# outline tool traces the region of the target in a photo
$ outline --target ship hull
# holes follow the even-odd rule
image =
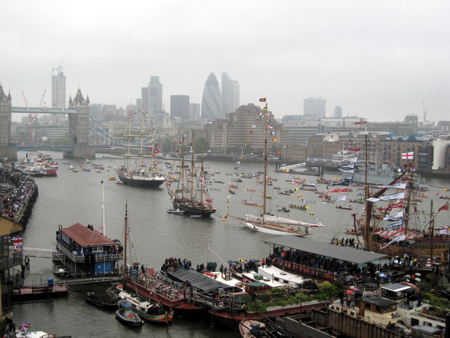
[[[209,217],[217,211],[213,208],[208,209],[196,206],[191,203],[178,200],[175,199],[173,202],[173,208],[176,209],[183,210],[185,215],[192,215],[199,216],[203,218],[207,218]]]
[[[385,254],[391,256],[403,256],[405,253],[411,256],[421,256],[430,257],[432,252],[433,257],[439,257],[441,261],[446,262],[449,254],[449,250],[450,238],[449,240],[433,241],[435,242],[427,241],[417,241],[411,246],[402,246],[395,243],[388,246],[386,246],[386,243],[381,243],[374,241],[371,242],[371,249],[377,252]],[[433,248],[430,248],[432,244]]]
[[[118,176],[120,180],[123,184],[137,187],[150,188],[157,188],[163,184],[165,180],[156,178],[151,180],[145,179],[139,180],[141,179],[132,179],[127,177],[122,174],[119,173]]]
[[[254,223],[247,222],[243,222],[247,228],[253,231],[256,231],[272,235],[287,236],[298,236],[302,235],[296,232],[292,232],[279,230],[270,229],[259,225]]]

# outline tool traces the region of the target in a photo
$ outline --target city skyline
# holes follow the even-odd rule
[[[450,70],[447,66],[450,50],[446,43],[450,30],[446,17],[450,4],[443,1],[430,2],[410,1],[406,4],[386,1],[373,2],[325,1],[303,4],[288,0],[281,5],[271,1],[238,3],[240,10],[237,18],[233,3],[216,3],[205,6],[200,2],[136,2],[136,7],[127,14],[119,4],[108,2],[65,4],[48,1],[26,4],[4,2],[0,16],[0,44],[10,47],[0,63],[0,80],[12,96],[14,105],[22,105],[21,90],[25,92],[31,104],[38,104],[43,91],[47,88],[46,103],[50,104],[48,75],[51,68],[62,65],[68,78],[66,92],[74,92],[80,87],[96,102],[125,106],[140,96],[139,90],[148,80],[149,74],[158,74],[165,84],[163,101],[167,103],[171,94],[183,93],[200,103],[205,76],[211,72],[219,73],[226,71],[239,81],[241,88],[241,105],[257,101],[258,97],[267,97],[270,108],[278,118],[284,115],[299,114],[304,97],[321,96],[327,100],[328,116],[335,105],[341,105],[344,114],[365,116],[373,120],[399,120],[406,114],[423,114],[424,104],[430,120],[444,120],[450,105]],[[142,20],[146,13],[151,13],[151,20]],[[179,53],[183,49],[196,52]],[[138,49],[140,53],[128,53]]]

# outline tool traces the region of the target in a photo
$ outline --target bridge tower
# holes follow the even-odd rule
[[[11,118],[12,114],[11,103],[11,95],[9,94],[7,95],[4,93],[2,85],[0,83],[0,160],[6,159],[12,161],[17,160],[17,152],[16,147],[11,144]]]
[[[89,144],[89,108],[90,102],[88,96],[85,100],[79,88],[74,99],[70,97],[69,102],[69,109],[73,109],[77,110],[78,114],[69,114],[69,141],[71,149],[70,151],[64,153],[64,158],[69,158],[90,159],[95,157],[95,148]]]

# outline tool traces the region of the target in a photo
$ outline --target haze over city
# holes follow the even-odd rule
[[[344,116],[356,114],[374,120],[401,120],[405,114],[419,114],[422,119],[424,101],[430,120],[445,119],[450,102],[450,68],[447,63],[450,58],[448,14],[450,3],[443,1],[376,1],[317,1],[305,3],[294,1],[234,1],[220,2],[198,1],[134,1],[125,3],[110,1],[85,1],[67,2],[45,1],[28,2],[4,1],[0,13],[1,45],[0,80],[6,91],[10,90],[14,105],[23,105],[22,90],[32,105],[38,105],[43,89],[47,89],[46,102],[50,104],[51,68],[61,65],[67,78],[67,95],[75,93],[79,87],[90,96],[92,102],[125,106],[140,97],[140,89],[148,84],[151,75],[158,75],[164,85],[164,107],[169,111],[170,95],[180,94],[191,95],[191,102],[201,102],[203,87],[210,72],[227,72],[240,83],[242,105],[256,101],[265,95],[276,117],[303,113],[303,98],[321,96],[327,99],[327,115],[331,115],[334,105],[342,106]]]

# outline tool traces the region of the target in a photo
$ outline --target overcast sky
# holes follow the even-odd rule
[[[0,4],[0,82],[13,96],[13,105],[23,106],[22,89],[31,105],[38,105],[43,91],[47,88],[46,103],[51,104],[51,68],[62,64],[67,80],[67,92],[73,95],[78,87],[88,94],[92,102],[124,106],[140,96],[140,88],[148,84],[151,75],[159,75],[164,87],[165,108],[169,110],[169,96],[175,94],[191,95],[191,102],[200,102],[204,83],[210,71],[219,77],[223,70],[240,82],[242,104],[257,102],[259,97],[267,97],[270,109],[278,116],[303,113],[303,98],[322,95],[327,101],[327,114],[331,114],[335,105],[342,105],[344,115],[358,114],[373,120],[400,120],[408,113],[423,114],[423,100],[431,120],[450,119],[450,1],[425,0],[349,1],[338,0],[282,1],[241,0],[121,1],[57,1],[34,1],[2,0]]]

